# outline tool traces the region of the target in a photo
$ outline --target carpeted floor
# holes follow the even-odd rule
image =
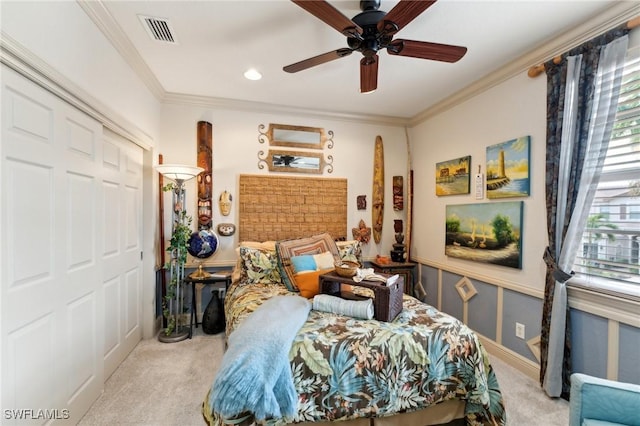
[[[201,404],[212,382],[224,352],[224,333],[213,335],[204,335],[199,327],[194,338],[175,343],[162,343],[155,339],[142,340],[106,382],[104,392],[78,424],[87,426],[110,425],[140,425],[159,426],[164,425],[205,426],[206,424],[201,414]]]
[[[201,413],[201,404],[210,387],[224,352],[224,334],[203,335],[200,327],[193,339],[167,344],[154,339],[141,341],[132,352],[107,381],[104,392],[78,424],[86,426],[105,425],[154,425],[205,426]],[[562,399],[554,400],[546,397],[536,382],[499,359],[492,357],[491,362],[495,369],[505,400],[509,425],[518,426],[566,426],[568,422],[568,403]]]
[[[569,402],[561,398],[551,399],[541,389],[539,383],[493,355],[490,359],[496,373],[506,406],[508,424],[514,426],[567,426],[569,417]]]

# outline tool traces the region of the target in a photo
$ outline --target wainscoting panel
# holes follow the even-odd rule
[[[506,288],[498,284],[489,282],[480,278],[450,271],[419,262],[420,282],[426,291],[425,302],[461,320],[480,335],[483,345],[493,354],[508,362],[536,381],[539,374],[539,335],[542,306],[542,300],[537,297]],[[525,324],[525,339],[515,338],[515,321]]]
[[[484,336],[497,342],[497,337],[496,330],[498,314],[498,307],[497,298],[498,288],[492,285],[476,280],[470,280],[478,293],[468,301],[467,325]]]
[[[533,379],[538,381],[540,360],[540,334],[543,304],[542,291],[524,287],[519,284],[497,280],[468,271],[460,270],[414,258],[419,265],[419,281],[426,291],[425,302],[461,320],[478,333],[483,344],[491,354],[504,360]],[[572,286],[569,293],[573,371],[624,382],[640,384],[640,329],[635,302],[603,299]],[[525,339],[515,337],[516,322],[525,325]]]
[[[503,318],[502,345],[536,363],[539,361],[528,345],[527,341],[539,335],[541,326],[542,300],[534,297],[511,290],[505,289],[503,295]],[[523,324],[525,327],[525,339],[516,337],[516,322]]]
[[[439,281],[438,276],[439,272],[438,269],[434,268],[424,265],[420,265],[420,271],[419,276],[421,276],[421,282],[426,292],[425,302],[439,309],[438,297],[440,292],[438,286]]]
[[[463,319],[463,302],[456,288],[456,284],[463,278],[463,276],[444,271],[442,273],[442,307],[439,309],[459,319]]]
[[[607,377],[608,343],[608,320],[602,317],[573,309],[570,309],[570,318],[572,325],[572,354],[573,370],[577,372],[583,372],[600,377]]]
[[[637,328],[621,323],[619,325],[619,356],[618,377],[624,378],[624,380],[634,383],[640,383],[640,335]]]

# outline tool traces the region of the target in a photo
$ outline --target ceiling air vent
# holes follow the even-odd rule
[[[170,23],[167,19],[138,15],[139,18],[143,26],[149,35],[154,40],[174,44],[178,42],[173,34],[173,30]]]

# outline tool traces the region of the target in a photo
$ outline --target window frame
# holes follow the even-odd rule
[[[638,307],[640,307],[640,283],[636,284],[613,279],[608,279],[602,276],[576,271],[568,282],[569,294],[575,297],[584,298],[585,294],[594,293],[604,296],[600,303],[613,299],[618,301],[612,304],[605,303],[608,308],[617,309],[624,307],[622,310],[637,317]],[[637,196],[637,203],[629,204],[627,200],[622,200],[620,205],[625,204],[625,218],[618,217],[617,221],[626,223],[630,222],[637,223],[631,230],[623,228],[619,230],[612,230],[605,228],[598,229],[601,234],[620,234],[635,235],[636,229],[640,229],[640,219],[632,217],[637,215],[640,203],[640,196]],[[627,179],[631,182],[635,181],[635,175],[626,170],[621,173],[613,171],[602,175],[605,179],[601,182],[619,182]],[[612,213],[611,205],[603,204],[597,205],[595,198],[591,207],[592,214],[599,212],[607,216],[606,220],[613,220],[611,215],[617,215],[618,213]],[[640,44],[629,49],[626,63],[635,62],[634,66],[640,68]],[[584,239],[588,231],[585,225],[583,232],[583,248],[579,250],[573,263],[575,269],[585,265],[579,265],[580,259],[585,256]],[[596,241],[598,253],[600,252],[602,240],[606,240],[606,236]],[[640,109],[631,117],[640,119]],[[640,319],[638,319],[638,326],[640,326]],[[619,303],[624,303],[620,307]],[[602,261],[607,262],[606,258]],[[629,250],[633,250],[632,246]]]

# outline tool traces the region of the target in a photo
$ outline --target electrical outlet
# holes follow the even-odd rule
[[[516,322],[515,329],[516,338],[517,337],[523,339],[525,339],[525,325],[521,323]]]

